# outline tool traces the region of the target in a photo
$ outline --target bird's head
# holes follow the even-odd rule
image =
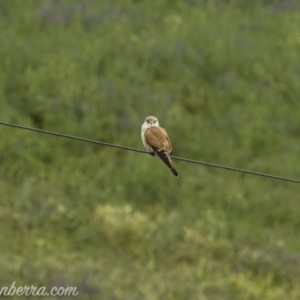
[[[157,126],[159,126],[159,123],[157,118],[153,116],[150,116],[146,117],[146,118],[143,124],[143,127],[146,128]]]

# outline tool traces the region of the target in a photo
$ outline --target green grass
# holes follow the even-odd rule
[[[142,149],[140,126],[147,115],[156,115],[170,135],[175,155],[235,167],[299,179],[300,87],[300,27],[299,6],[296,2],[258,1],[249,5],[249,1],[95,1],[89,0],[63,1],[1,0],[0,5],[0,120]],[[0,126],[0,247],[0,286],[10,286],[14,280],[17,286],[31,285],[44,286],[49,290],[54,286],[78,286],[80,299],[210,299],[262,299],[300,299],[300,218],[299,185],[181,162],[174,161],[179,173],[179,180],[157,159],[146,155]]]

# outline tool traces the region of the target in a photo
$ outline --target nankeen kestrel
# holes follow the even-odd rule
[[[178,174],[171,160],[170,155],[172,148],[171,142],[165,129],[159,126],[159,123],[157,118],[153,116],[148,116],[145,120],[142,126],[141,133],[142,141],[145,147],[150,154],[154,156],[157,155],[171,170],[174,175],[178,178]]]

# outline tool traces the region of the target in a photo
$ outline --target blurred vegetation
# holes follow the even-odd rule
[[[0,0],[0,120],[143,149],[139,128],[147,115],[156,115],[171,137],[174,155],[299,179],[300,127],[300,4],[296,1],[165,0],[155,1],[124,0],[116,1],[74,0],[70,1]],[[10,286],[14,280],[17,286],[78,286],[80,299],[281,299],[300,300],[300,218],[299,185],[174,161],[180,176],[178,181],[158,159],[146,155],[0,126],[0,246],[0,284]]]

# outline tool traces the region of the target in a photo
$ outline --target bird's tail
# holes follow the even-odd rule
[[[167,165],[175,176],[178,177],[178,174],[174,166],[170,157],[169,153],[163,150],[159,150],[157,151],[156,152],[157,156]]]

